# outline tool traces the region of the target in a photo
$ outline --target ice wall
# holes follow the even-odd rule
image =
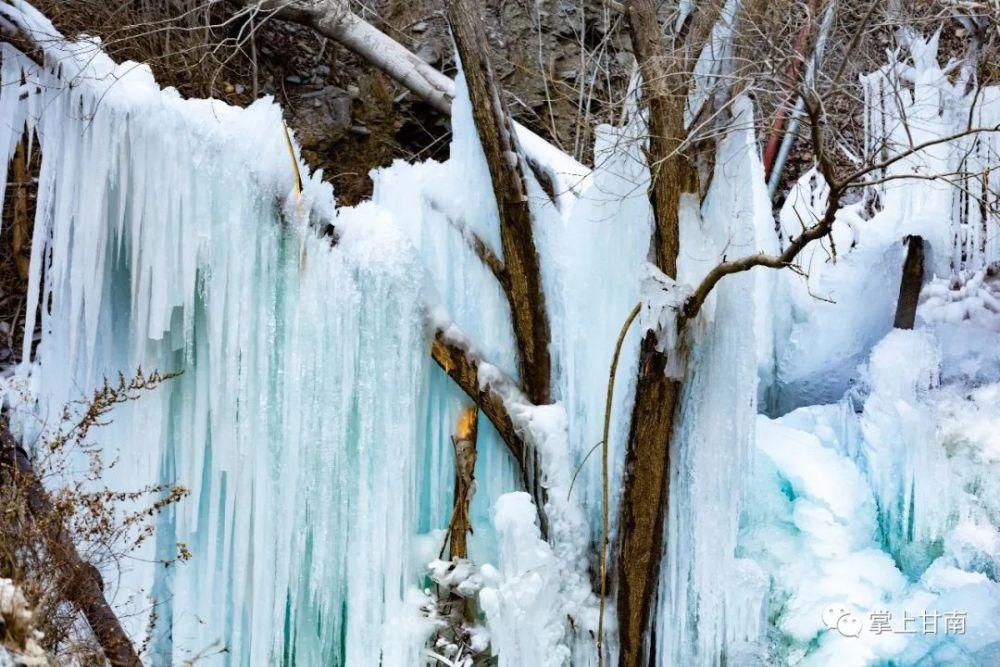
[[[830,665],[849,664],[941,664],[972,665],[993,664],[1000,653],[1000,624],[996,623],[1000,588],[996,582],[1000,545],[995,477],[998,459],[993,434],[998,410],[995,382],[972,390],[960,384],[937,386],[934,371],[937,361],[934,336],[924,331],[894,331],[874,349],[866,374],[866,398],[802,408],[773,421],[761,415],[757,427],[757,448],[740,538],[740,553],[754,560],[768,576],[767,612],[771,627],[762,664]]]
[[[171,90],[161,91],[144,65],[112,63],[94,42],[64,43],[47,21],[21,2],[2,9],[48,46],[41,69],[5,45],[0,104],[9,133],[0,135],[12,151],[26,120],[37,132],[44,156],[35,229],[31,313],[42,302],[42,342],[21,372],[35,392],[19,417],[28,438],[43,431],[62,407],[108,376],[141,368],[184,372],[158,393],[120,411],[100,436],[104,452],[118,461],[106,484],[117,489],[165,481],[189,487],[192,498],[164,515],[152,544],[120,573],[108,573],[139,637],[154,607],[151,661],[197,659],[234,664],[419,665],[432,623],[422,615],[426,566],[437,554],[452,512],[452,428],[466,397],[427,360],[427,322],[455,322],[499,369],[516,374],[508,311],[502,291],[468,244],[474,232],[499,251],[495,201],[466,98],[458,95],[452,158],[445,163],[398,164],[375,173],[373,202],[342,209],[316,174],[298,192],[295,172],[307,172],[288,147],[279,109],[265,99],[242,111],[214,101],[187,101]],[[579,498],[595,496],[586,480],[570,495],[571,475],[590,435],[580,435],[571,452],[568,420],[562,404],[533,408],[510,396],[515,423],[543,452],[542,478],[550,489],[550,584],[535,610],[484,605],[500,660],[517,665],[519,655],[551,651],[554,665],[592,661],[597,600],[589,589],[590,531]],[[517,485],[509,457],[492,428],[481,420],[471,555],[477,565],[497,564],[486,591],[516,590],[523,568],[516,563],[535,516],[521,511],[519,529],[493,512]],[[574,202],[590,181],[586,168],[554,155],[540,167],[561,189],[552,201],[532,178],[530,188],[541,252],[563,259],[581,236],[570,222]],[[559,349],[567,345],[561,259],[542,267]],[[635,259],[626,252],[589,276],[596,294],[639,290],[618,262]],[[501,631],[519,615],[550,630],[526,637]],[[196,555],[184,566],[158,566],[180,540]],[[606,367],[614,346],[585,348],[587,368]],[[581,391],[587,402],[603,403],[604,378],[593,391]],[[640,218],[633,234],[648,240],[648,221]],[[611,238],[611,222],[598,232]]]
[[[40,308],[43,335],[28,373],[37,401],[35,413],[20,415],[27,434],[57,422],[63,405],[121,371],[183,371],[183,375],[127,409],[115,411],[113,423],[99,434],[106,459],[116,461],[104,478],[110,488],[127,489],[163,481],[185,485],[192,495],[162,518],[156,540],[106,576],[135,636],[150,635],[152,664],[200,658],[232,664],[417,664],[426,630],[411,599],[421,571],[411,560],[411,541],[419,526],[420,471],[428,440],[422,437],[428,368],[422,273],[416,252],[385,210],[374,204],[335,211],[331,191],[316,177],[308,178],[302,193],[293,192],[297,162],[287,146],[279,108],[266,99],[242,110],[212,101],[182,100],[175,91],[159,89],[145,65],[111,63],[94,42],[60,43],[48,23],[23,4],[14,2],[19,21],[49,35],[43,68],[30,67],[5,44],[0,105],[9,141],[16,141],[25,111],[31,114],[43,155],[34,238],[29,314]],[[195,558],[185,565],[165,567],[156,561],[170,556],[176,541],[187,542]],[[155,627],[145,628],[151,608],[158,616]]]

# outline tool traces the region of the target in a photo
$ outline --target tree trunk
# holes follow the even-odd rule
[[[23,281],[27,281],[29,277],[30,253],[28,246],[30,239],[29,223],[28,219],[27,188],[29,182],[26,145],[27,139],[23,138],[17,145],[13,163],[13,178],[16,188],[13,216],[12,235],[12,251],[19,278]]]
[[[48,553],[62,569],[60,588],[62,595],[78,609],[86,619],[109,664],[113,667],[141,667],[141,663],[132,644],[115,614],[104,597],[102,580],[96,568],[83,560],[71,538],[59,520],[53,518],[53,508],[46,491],[34,472],[28,456],[16,442],[5,426],[0,425],[0,483],[18,484],[23,488],[29,509],[35,521],[45,527]]]
[[[499,89],[485,48],[486,40],[481,21],[474,13],[474,4],[469,0],[449,0],[449,15],[457,50],[466,75],[475,124],[488,164],[498,209],[504,269],[509,285],[507,292],[512,314],[514,332],[518,348],[518,367],[521,383],[529,399],[537,405],[549,403],[551,373],[549,349],[550,333],[541,281],[540,264],[534,241],[532,222],[524,173],[525,162]]]
[[[499,89],[485,47],[487,43],[480,18],[474,13],[476,5],[470,0],[448,0],[448,14],[457,50],[466,77],[474,120],[491,176],[499,217],[505,292],[510,306],[514,335],[517,348],[520,383],[528,399],[537,406],[551,401],[550,331],[541,279],[540,263],[535,244],[525,176],[526,163],[518,145],[516,133]],[[528,489],[534,497],[542,527],[547,528],[544,513],[546,493],[537,474],[539,466],[536,451],[526,452],[523,471],[527,476]]]
[[[908,236],[906,240],[907,252],[903,267],[901,282],[894,323],[895,328],[904,329],[910,329],[914,327],[917,308],[924,275],[924,242],[921,236]]]
[[[681,383],[665,375],[667,356],[656,349],[656,336],[648,332],[641,345],[637,384],[626,451],[619,526],[618,582],[619,667],[639,667],[645,664],[645,636],[648,629],[659,576],[670,470],[670,439]],[[666,59],[654,0],[632,0],[625,5],[633,47],[643,80],[643,98],[649,111],[649,142],[647,158],[651,174],[649,195],[653,211],[654,225],[651,254],[658,269],[671,278],[676,278],[679,247],[679,214],[682,195],[697,192],[697,173],[681,151],[686,135],[684,124],[687,73],[679,60]]]

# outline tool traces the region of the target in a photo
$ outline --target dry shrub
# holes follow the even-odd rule
[[[91,436],[94,429],[106,425],[112,408],[135,401],[174,376],[154,372],[148,375],[139,370],[134,376],[105,383],[87,399],[66,406],[59,428],[35,446],[31,461],[37,478],[49,489],[49,510],[40,514],[37,508],[37,493],[30,476],[14,473],[9,467],[0,469],[0,577],[14,581],[34,611],[34,628],[43,633],[38,642],[54,659],[81,664],[104,664],[103,655],[74,606],[69,602],[82,577],[95,577],[101,582],[98,570],[111,571],[153,537],[158,517],[165,509],[187,496],[187,490],[180,486],[154,485],[126,491],[108,488],[102,481],[105,470],[116,462],[105,460]],[[166,566],[191,557],[185,544],[179,543],[175,555],[161,562]],[[79,567],[73,551],[78,553],[86,565]]]
[[[119,62],[129,60],[149,64],[162,85],[172,85],[189,97],[218,97],[228,81],[245,79],[251,71],[255,34],[261,25],[244,15],[237,17],[217,0],[127,0],[121,3],[110,3],[100,0],[34,0],[33,4],[48,17],[67,36],[93,35],[100,37],[103,49]]]

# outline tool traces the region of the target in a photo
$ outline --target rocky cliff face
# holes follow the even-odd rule
[[[282,105],[311,166],[322,169],[344,203],[353,204],[371,194],[370,169],[401,159],[446,158],[450,122],[382,74],[338,45],[319,37],[307,28],[278,21],[257,22],[231,21],[233,8],[187,11],[205,4],[199,0],[152,0],[109,9],[96,0],[39,0],[35,3],[66,34],[86,33],[100,36],[107,51],[116,58],[150,62],[159,81],[191,96],[214,96],[243,106],[264,95],[274,95]],[[597,0],[573,3],[562,0],[521,1],[485,0],[481,5],[491,56],[514,117],[582,161],[588,161],[594,125],[618,118],[633,61],[622,17]],[[450,35],[441,3],[426,1],[382,0],[354,8],[357,13],[439,69],[454,75],[455,65]],[[148,29],[164,21],[175,29]]]

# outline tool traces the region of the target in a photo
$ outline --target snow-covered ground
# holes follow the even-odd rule
[[[827,665],[914,664],[991,665],[1000,660],[1000,466],[1000,383],[941,382],[941,345],[934,334],[923,328],[913,331],[894,330],[873,348],[862,382],[842,402],[801,408],[776,419],[758,417],[756,458],[740,536],[740,552],[757,562],[771,578],[772,588],[765,612],[771,626],[766,649],[778,664]]]

